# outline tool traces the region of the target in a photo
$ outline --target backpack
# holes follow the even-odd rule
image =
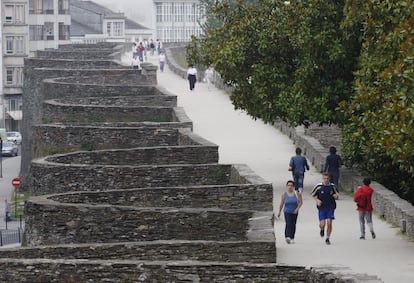
[[[367,208],[368,204],[368,198],[367,194],[362,193],[362,194],[359,195],[356,200],[357,207],[360,208],[364,209]]]

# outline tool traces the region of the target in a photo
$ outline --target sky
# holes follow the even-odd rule
[[[149,28],[152,28],[152,20],[153,14],[152,10],[153,0],[115,0],[117,1],[111,0],[90,0],[104,6],[116,12],[122,12],[130,19]]]

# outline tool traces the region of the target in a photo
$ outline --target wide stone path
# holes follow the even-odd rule
[[[399,234],[398,230],[374,216],[374,228],[378,236],[374,241],[368,235],[367,240],[359,240],[359,225],[355,205],[350,196],[341,195],[336,212],[331,239],[332,245],[327,246],[319,235],[317,212],[315,204],[309,194],[314,184],[321,181],[321,175],[313,165],[310,171],[306,173],[305,178],[304,204],[300,212],[297,225],[295,244],[289,245],[284,242],[284,222],[283,217],[275,221],[275,231],[277,250],[277,262],[296,265],[331,265],[350,268],[355,272],[379,276],[385,283],[401,282],[405,283],[414,282],[414,243],[409,241]],[[237,164],[246,164],[259,175],[273,184],[275,191],[274,206],[278,208],[281,194],[284,190],[286,181],[291,179],[291,174],[287,171],[289,159],[295,153],[295,146],[289,138],[273,127],[265,124],[259,120],[254,120],[241,111],[235,111],[228,97],[224,91],[214,88],[209,91],[205,83],[197,83],[194,91],[190,93],[188,81],[172,73],[167,67],[165,71],[157,73],[158,85],[178,96],[178,105],[184,108],[187,114],[194,124],[194,132],[199,135],[219,145],[220,163]],[[123,59],[124,64],[131,64],[130,55],[126,54]],[[149,62],[157,65],[157,56],[149,57]]]

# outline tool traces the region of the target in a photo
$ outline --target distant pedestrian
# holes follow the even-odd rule
[[[357,205],[357,210],[359,215],[360,231],[360,239],[365,240],[365,220],[370,230],[372,238],[375,239],[376,235],[373,228],[372,215],[373,208],[372,205],[372,200],[373,188],[370,186],[371,182],[371,178],[363,178],[363,186],[358,187],[354,194],[354,201]]]
[[[339,195],[334,184],[330,182],[328,173],[323,173],[323,182],[316,184],[312,191],[311,195],[316,202],[318,213],[320,233],[320,237],[324,237],[325,233],[325,226],[327,226],[326,236],[325,243],[328,245],[331,245],[330,238],[332,231],[332,220],[334,220],[334,214],[336,207],[336,199],[338,199]]]
[[[296,155],[291,157],[289,164],[289,171],[292,171],[292,175],[295,185],[295,190],[300,193],[302,193],[303,189],[304,179],[304,175],[305,171],[310,169],[308,164],[306,158],[302,156],[302,152],[301,148],[297,147],[295,151]]]
[[[165,52],[161,52],[159,56],[159,64],[161,72],[165,71],[164,70],[165,63],[166,61],[166,57],[164,53]]]
[[[10,204],[7,200],[6,198],[5,201],[5,218],[7,222],[10,221],[11,221],[11,209]]]
[[[205,70],[205,72],[204,79],[207,84],[208,88],[209,91],[211,87],[211,85],[213,81],[214,70],[211,65]]]
[[[197,80],[197,70],[191,63],[187,71],[187,76],[189,83],[190,91],[193,91],[195,87],[195,84]]]
[[[135,55],[132,60],[132,63],[131,64],[133,69],[137,70],[140,69],[140,60],[139,60],[137,55]]]
[[[326,158],[325,166],[323,172],[327,172],[329,174],[330,180],[333,184],[334,183],[338,191],[339,191],[339,178],[340,172],[339,174],[339,169],[342,165],[342,161],[340,155],[336,154],[337,150],[334,146],[331,146],[329,150],[329,154]]]
[[[150,46],[151,54],[153,57],[155,50],[155,45],[152,39],[150,41]]]
[[[144,54],[145,48],[142,42],[140,42],[137,48],[138,56],[140,62],[144,62]]]
[[[296,224],[298,216],[299,210],[301,207],[303,202],[302,199],[302,195],[297,193],[294,189],[294,181],[290,180],[286,182],[287,189],[281,196],[281,201],[279,207],[279,211],[277,216],[280,217],[282,209],[283,209],[285,221],[285,239],[288,244],[294,243],[295,234],[296,230]]]

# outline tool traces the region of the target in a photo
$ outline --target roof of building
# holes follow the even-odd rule
[[[86,34],[101,34],[102,32],[100,30],[92,28],[92,27],[78,21],[72,18],[71,20],[70,31],[71,36],[83,36]]]
[[[98,14],[102,15],[103,17],[108,19],[113,18],[120,18],[124,19],[126,18],[124,14],[125,13],[118,12],[118,13],[111,10],[103,6],[91,1],[90,1],[70,0],[70,5]]]
[[[149,30],[150,29],[142,25],[137,23],[134,21],[127,18],[125,20],[125,28],[128,29],[141,29],[139,30],[145,29]]]

